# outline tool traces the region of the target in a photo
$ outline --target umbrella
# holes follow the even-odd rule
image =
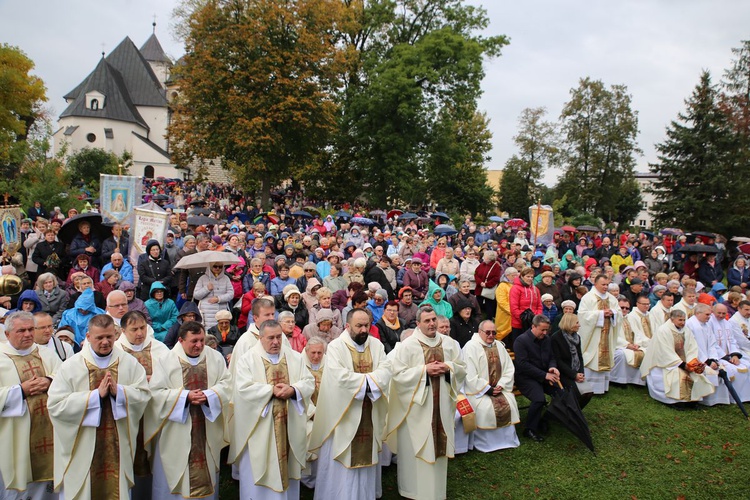
[[[189,211],[188,215],[191,216],[208,216],[211,214],[211,210],[206,208],[194,208]]]
[[[378,209],[370,212],[368,213],[372,216],[377,217],[381,216],[386,215],[386,212],[382,210]]]
[[[431,218],[436,219],[438,218],[447,220],[451,219],[449,215],[443,212],[433,212],[430,216]]]
[[[340,210],[334,214],[333,215],[334,217],[339,218],[349,219],[353,216],[351,214],[343,210]]]
[[[314,215],[320,216],[320,212],[317,208],[310,206],[306,206],[302,208],[304,210]]]
[[[641,230],[640,233],[645,234],[649,239],[653,239],[655,235],[654,234],[654,233],[649,231]]]
[[[740,246],[739,244],[738,249],[741,253],[750,255],[750,243],[746,243],[741,245]]]
[[[504,223],[504,219],[502,217],[498,216],[490,216],[489,219],[492,222]]]
[[[231,252],[207,251],[203,251],[183,257],[174,267],[176,269],[196,269],[205,268],[212,263],[219,263],[223,265],[229,265],[239,263],[241,259]]]
[[[191,216],[187,218],[187,222],[189,226],[210,225],[216,225],[222,223],[221,220],[206,216]]]
[[[683,247],[676,251],[676,253],[699,253],[697,254],[710,253],[716,254],[720,251],[717,247],[713,246],[698,244],[691,244]]]
[[[230,215],[233,221],[236,217],[240,222],[245,223],[249,220],[249,216],[245,213],[241,212],[238,212]]]
[[[714,239],[716,238],[716,234],[714,233],[703,231],[692,231],[690,234],[703,237]]]
[[[592,231],[594,232],[601,231],[601,228],[591,225],[581,225],[576,228],[577,231]]]
[[[750,238],[746,237],[745,237],[736,236],[731,238],[731,241],[734,241],[740,243],[750,243]]]
[[[311,219],[314,217],[308,212],[303,210],[299,210],[291,213],[291,215],[296,217],[297,216],[305,218],[309,218]]]
[[[569,388],[564,388],[559,381],[560,390],[555,393],[546,411],[554,417],[575,436],[580,440],[593,452],[595,451],[588,424],[583,414],[579,405],[577,395]]]
[[[83,221],[89,222],[91,226],[91,234],[99,238],[100,242],[111,236],[111,229],[105,226],[101,214],[93,212],[87,212],[75,216],[64,223],[59,230],[58,237],[61,242],[66,243],[70,243],[79,232],[78,228],[78,224]]]
[[[449,236],[457,234],[458,232],[453,226],[446,224],[441,224],[436,226],[433,232],[437,235],[444,236]]]
[[[369,225],[373,226],[377,224],[376,222],[371,219],[363,217],[353,217],[350,221],[354,224]]]
[[[408,212],[406,212],[399,216],[399,220],[410,220],[417,219],[418,215],[414,213]]]
[[[169,200],[169,196],[162,194],[158,194],[152,197],[154,198],[151,199],[158,201],[165,201]]]
[[[163,208],[167,209],[171,209],[174,210],[176,208],[175,205],[170,203],[170,204],[165,205]]]
[[[515,229],[526,228],[528,225],[528,223],[522,219],[518,218],[514,218],[509,220],[505,222],[505,227],[508,228]]]
[[[575,232],[578,230],[574,227],[569,225],[565,225],[567,226],[562,226],[560,229],[565,232]]]
[[[733,386],[725,370],[719,369],[718,375],[724,382],[730,394],[734,400],[738,407],[742,412],[746,418],[750,418],[746,409],[745,408],[741,398],[739,396]]]
[[[678,236],[683,234],[683,231],[677,228],[665,228],[661,230],[660,229],[660,234],[664,235],[673,236]]]
[[[404,212],[398,209],[391,209],[387,214],[387,218],[390,219],[394,218],[395,216],[399,216],[403,214]]]
[[[267,213],[261,213],[256,216],[252,221],[256,223],[260,221],[265,217],[272,223],[277,224],[278,224],[279,220],[279,216],[273,212],[269,212]]]

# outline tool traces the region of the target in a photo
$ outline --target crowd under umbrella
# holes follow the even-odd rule
[[[77,215],[64,223],[61,227],[58,233],[58,237],[61,242],[68,244],[72,241],[79,232],[78,226],[80,222],[86,221],[90,223],[91,227],[91,234],[95,236],[102,242],[111,235],[111,228],[104,225],[102,215],[95,212],[86,212]]]
[[[416,219],[419,217],[416,213],[408,212],[401,214],[398,218],[398,220],[403,221],[407,221],[411,220]]]
[[[429,216],[433,219],[440,219],[449,220],[451,219],[449,215],[444,212],[434,212]]]
[[[386,216],[388,219],[392,219],[398,216],[400,216],[404,213],[402,210],[398,209],[393,209],[389,211],[388,212]]]
[[[189,226],[211,225],[215,225],[223,223],[225,221],[206,216],[191,216],[187,218],[187,222]]]
[[[349,219],[353,216],[350,213],[344,210],[339,210],[339,211],[333,214],[333,216],[337,218]]]
[[[299,217],[311,219],[314,218],[312,214],[304,210],[298,210],[291,213],[291,215],[295,217]]]
[[[369,218],[363,217],[354,217],[350,220],[352,224],[357,224],[362,225],[373,226],[377,224],[375,221]]]
[[[440,224],[435,227],[434,231],[433,231],[435,235],[444,236],[451,236],[456,234],[459,232],[453,226],[446,224]]]
[[[502,223],[506,221],[502,218],[503,217],[498,216],[491,216],[487,219],[490,221],[493,222]]]
[[[506,228],[517,229],[523,229],[527,227],[528,227],[528,223],[522,219],[518,218],[514,218],[505,222],[505,226]]]

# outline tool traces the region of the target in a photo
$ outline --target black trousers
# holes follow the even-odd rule
[[[552,394],[559,390],[556,386],[550,386],[547,382],[541,383],[535,380],[529,379],[517,379],[516,384],[524,397],[530,400],[531,404],[528,411],[525,428],[537,432],[539,431],[539,425],[543,414],[543,410],[546,405],[546,401],[545,394]]]

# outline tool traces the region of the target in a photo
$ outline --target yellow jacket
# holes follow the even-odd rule
[[[510,282],[501,281],[496,290],[496,299],[497,305],[495,319],[495,325],[497,330],[496,339],[501,340],[505,337],[510,334],[512,328],[511,325],[511,316],[509,300],[509,293],[512,286]]]

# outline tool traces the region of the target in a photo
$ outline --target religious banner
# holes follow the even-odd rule
[[[142,197],[142,177],[111,175],[100,174],[100,209],[103,217],[113,222],[121,223],[130,215],[137,204],[140,204]]]
[[[20,233],[21,210],[19,206],[13,205],[0,207],[0,223],[2,226],[2,242],[7,252],[12,255],[21,248]]]
[[[132,242],[132,247],[136,250],[137,254],[142,254],[146,252],[146,246],[149,240],[157,240],[163,249],[165,236],[168,228],[168,213],[164,212],[159,212],[138,208],[134,208],[134,222],[131,234]]]
[[[529,208],[529,228],[531,237],[528,239],[535,245],[541,244],[548,245],[553,241],[554,235],[554,218],[552,206],[544,205],[534,205]]]

